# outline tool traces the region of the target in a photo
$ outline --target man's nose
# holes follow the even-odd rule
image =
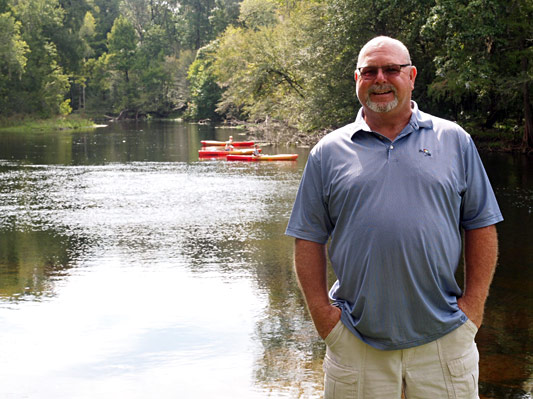
[[[377,72],[375,80],[379,82],[382,81],[386,81],[387,79],[387,78],[382,68],[380,66],[377,70]]]

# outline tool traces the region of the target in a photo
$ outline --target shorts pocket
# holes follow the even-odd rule
[[[453,389],[455,396],[452,397],[455,399],[478,399],[478,379],[479,373],[478,366],[479,356],[475,344],[472,351],[462,357],[452,360],[447,363],[451,378]]]
[[[476,326],[474,322],[473,322],[469,319],[465,322],[465,326],[470,329],[474,336],[476,335],[478,331],[478,327]]]
[[[324,391],[325,393],[324,399],[357,399],[358,383],[358,374],[357,370],[351,368],[337,363],[327,356],[326,355],[323,366],[325,374],[325,387]]]
[[[324,340],[327,346],[331,347],[338,339],[340,336],[342,328],[342,322],[339,318],[339,320]]]

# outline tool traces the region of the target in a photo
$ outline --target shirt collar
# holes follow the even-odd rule
[[[413,131],[418,130],[422,128],[427,128],[431,129],[433,126],[432,120],[428,114],[426,114],[419,110],[417,103],[415,101],[411,101],[412,114],[410,120],[408,124],[403,130],[398,137],[403,136]],[[352,126],[351,132],[351,139],[357,132],[363,131],[371,133],[372,131],[364,119],[363,114],[363,108],[361,107],[358,112],[356,119]]]

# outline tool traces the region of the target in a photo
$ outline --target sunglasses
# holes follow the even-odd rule
[[[357,68],[362,79],[367,80],[372,80],[376,78],[380,69],[381,69],[383,74],[387,77],[394,77],[399,75],[402,68],[406,67],[411,66],[410,62],[409,64],[396,64],[388,65],[380,67],[374,66],[369,66],[361,67]]]

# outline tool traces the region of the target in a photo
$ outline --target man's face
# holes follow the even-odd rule
[[[399,73],[389,73],[395,70],[383,67],[395,65],[403,65],[409,62],[401,48],[391,43],[381,43],[381,45],[373,46],[367,49],[359,61],[358,67],[379,67],[375,76],[363,76],[356,72],[357,94],[360,102],[367,111],[372,111],[376,113],[388,113],[392,112],[397,113],[410,112],[410,102],[416,74],[416,70],[413,66],[401,67]]]

